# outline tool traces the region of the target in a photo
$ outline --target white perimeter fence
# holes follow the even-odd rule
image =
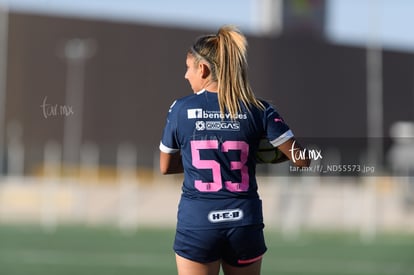
[[[176,220],[176,211],[181,189],[181,176],[162,176],[154,169],[150,176],[142,177],[137,176],[136,165],[138,155],[133,145],[121,144],[117,151],[117,164],[115,168],[115,177],[107,178],[100,176],[99,151],[96,145],[90,144],[83,145],[80,151],[80,163],[77,173],[62,177],[61,146],[53,142],[47,143],[44,149],[43,173],[38,176],[23,176],[24,153],[20,141],[20,131],[17,127],[9,129],[8,158],[9,172],[7,177],[0,178],[0,223],[32,223],[41,224],[45,230],[53,232],[59,224],[115,225],[125,232],[133,231],[140,227],[157,226],[174,227]],[[303,230],[335,230],[358,231],[363,239],[369,240],[382,231],[405,231],[414,232],[414,180],[412,176],[386,177],[320,177],[316,176],[300,177],[279,177],[267,176],[258,178],[260,192],[263,202],[266,227],[280,230],[288,238],[294,238]]]

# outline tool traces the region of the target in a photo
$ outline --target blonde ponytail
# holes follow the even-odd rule
[[[218,87],[218,95],[220,110],[223,114],[227,111],[234,119],[241,110],[240,103],[243,103],[249,110],[252,105],[263,109],[263,104],[256,98],[249,84],[247,76],[247,41],[245,37],[236,27],[230,25],[221,27],[216,35],[210,35],[199,38],[189,52],[196,57],[196,61],[203,59],[209,63],[212,74],[212,80],[217,81]]]

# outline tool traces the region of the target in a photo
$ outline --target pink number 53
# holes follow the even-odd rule
[[[202,192],[216,192],[222,189],[223,186],[220,163],[215,160],[204,160],[200,159],[200,150],[211,149],[219,149],[219,144],[217,140],[193,140],[191,142],[192,162],[193,166],[199,169],[212,169],[213,182],[203,182],[200,180],[195,180],[195,185],[196,189]],[[231,150],[240,150],[240,160],[230,162],[230,170],[240,170],[241,176],[241,183],[225,181],[225,188],[232,192],[240,192],[247,191],[249,187],[249,179],[248,168],[246,164],[248,158],[249,146],[245,141],[225,141],[221,146],[220,150],[223,152],[228,152]]]

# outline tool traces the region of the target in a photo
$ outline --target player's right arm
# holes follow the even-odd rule
[[[182,173],[183,169],[182,160],[180,150],[180,144],[177,139],[177,132],[178,122],[177,109],[176,107],[177,101],[173,101],[175,102],[170,106],[166,124],[163,132],[162,137],[159,148],[160,150],[160,172],[163,174],[169,174]]]

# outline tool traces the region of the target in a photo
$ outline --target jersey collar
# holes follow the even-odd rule
[[[199,95],[205,92],[206,90],[207,89],[203,89],[195,94]]]

